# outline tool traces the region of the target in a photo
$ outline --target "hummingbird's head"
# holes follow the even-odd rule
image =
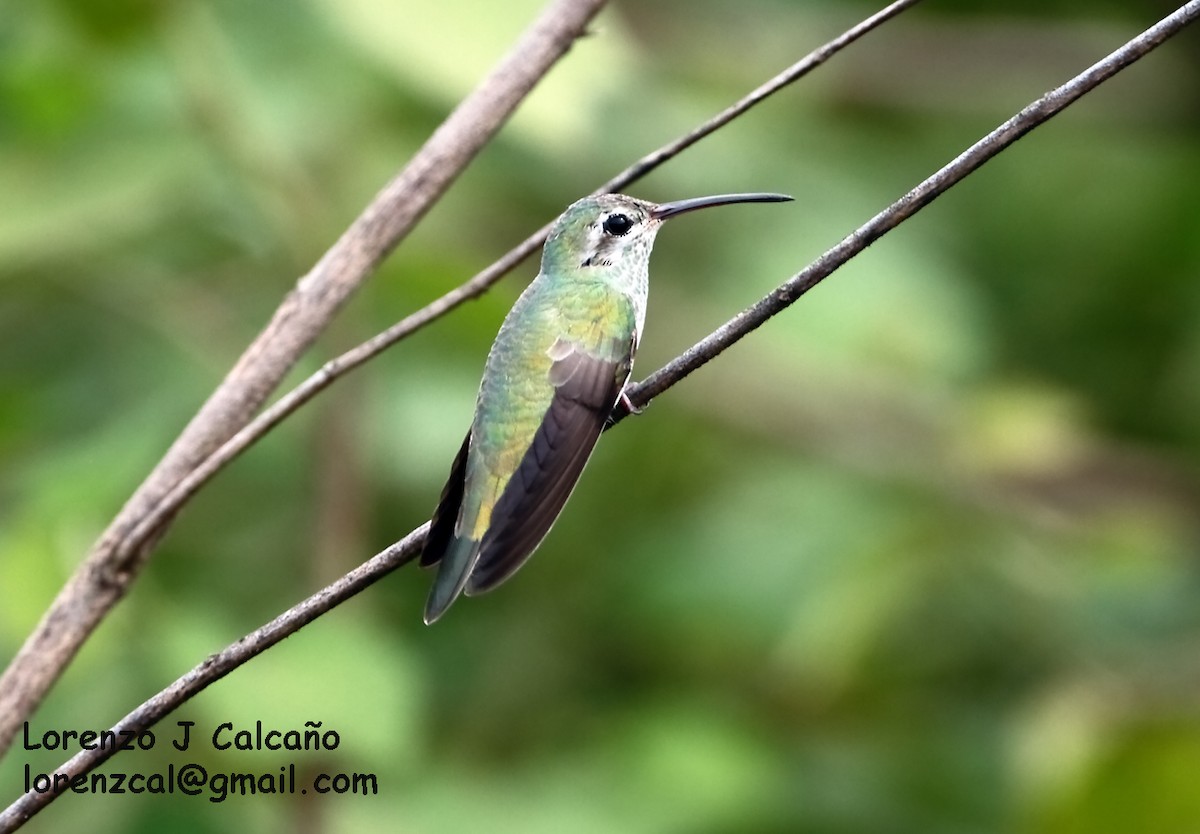
[[[742,202],[778,202],[793,199],[785,195],[766,193],[750,193],[709,196],[661,204],[657,204],[620,194],[605,194],[586,197],[569,206],[555,223],[544,247],[542,271],[583,270],[645,268],[657,231],[666,219],[690,211],[711,206]]]
[[[596,270],[627,262],[646,261],[661,221],[653,215],[654,204],[623,195],[603,194],[584,198],[571,205],[556,222],[547,240],[543,257],[543,268]]]

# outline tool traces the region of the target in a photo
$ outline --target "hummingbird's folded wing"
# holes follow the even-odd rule
[[[519,466],[493,509],[490,526],[483,540],[480,553],[465,589],[467,594],[483,593],[501,583],[519,568],[547,534],[573,490],[630,373],[634,343],[610,346],[607,357],[598,356],[576,343],[560,338],[551,349],[552,362],[548,377],[555,391],[545,416]]]

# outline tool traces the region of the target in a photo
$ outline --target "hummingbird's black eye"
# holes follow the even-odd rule
[[[602,227],[605,232],[617,236],[622,236],[628,233],[632,228],[634,223],[627,215],[618,213],[608,216],[603,222]]]

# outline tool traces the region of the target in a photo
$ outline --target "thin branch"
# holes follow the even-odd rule
[[[401,241],[559,58],[563,56],[603,5],[605,0],[552,0],[496,67],[453,111],[398,176],[388,183],[320,261],[296,284],[271,319],[105,531],[51,605],[0,680],[0,755],[7,749],[22,721],[34,710],[89,635],[126,592],[146,562],[165,525],[134,547],[122,547],[129,533],[182,478],[249,421],[278,383],[380,261]]]
[[[837,53],[879,26],[916,4],[920,0],[897,0],[807,55],[758,87],[730,106],[678,139],[646,155],[612,178],[593,193],[604,193],[616,191],[648,174],[660,165],[743,114],[775,93],[806,75]],[[540,246],[549,230],[548,226],[538,233],[540,237],[536,245]]]
[[[136,523],[119,547],[135,551],[163,530],[182,506],[222,469],[273,428],[331,384],[411,334],[442,317],[466,301],[479,296],[543,244],[552,224],[545,225],[477,275],[374,337],[331,360],[265,410],[199,464]],[[898,0],[817,49],[688,133],[637,160],[592,193],[613,192],[640,178],[825,62],[828,58],[904,10],[915,5],[920,0]]]
[[[212,655],[124,717],[112,729],[121,739],[124,731],[138,733],[153,726],[183,703],[242,664],[280,642],[324,613],[378,581],[392,571],[412,560],[419,552],[428,528],[426,523],[360,566],[221,651]],[[0,834],[15,831],[54,800],[61,793],[29,791],[0,813]],[[87,774],[116,754],[116,745],[107,745],[102,748],[82,750],[58,768],[55,773]]]
[[[630,403],[640,408],[786,308],[855,255],[914,214],[1021,137],[1163,43],[1200,15],[1200,0],[1190,1],[1149,29],[1069,81],[1039,98],[967,149],[962,154],[890,205],[767,296],[743,311],[655,373],[626,391]],[[628,408],[619,403],[610,423],[614,424],[630,414]]]
[[[801,295],[872,242],[908,218],[1029,131],[1043,123],[1130,64],[1144,56],[1200,16],[1200,0],[1193,0],[1073,79],[1034,102],[883,211],[768,296],[733,319],[629,392],[634,405],[643,405],[789,305]],[[209,658],[121,720],[114,729],[137,731],[149,728],[196,693],[415,557],[427,533],[427,523],[329,586],[284,613],[271,622]],[[13,831],[56,798],[57,794],[29,792],[0,813],[0,834]],[[63,764],[57,772],[73,776],[87,773],[111,757],[114,750],[84,750]]]

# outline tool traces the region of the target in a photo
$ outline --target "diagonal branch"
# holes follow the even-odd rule
[[[777,289],[729,321],[626,393],[632,404],[640,407],[709,361],[793,303],[847,261],[914,214],[1021,137],[1166,41],[1200,16],[1200,0],[1190,1],[1149,29],[1069,81],[1037,99],[863,225]],[[627,407],[619,403],[612,420],[614,424],[630,414]]]
[[[275,645],[335,606],[343,602],[417,556],[428,528],[425,524],[339,579],[258,629],[205,660],[123,718],[114,728],[120,738],[133,737],[119,735],[128,729],[137,732],[151,727],[182,704],[248,660]],[[58,796],[60,791],[37,792],[29,791],[0,813],[0,834],[15,831]],[[68,773],[74,776],[88,773],[115,755],[117,745],[104,745],[92,750],[82,750],[57,769],[56,773]]]
[[[635,407],[643,405],[789,305],[857,253],[928,204],[1008,146],[1171,37],[1200,16],[1200,0],[1191,1],[1084,72],[1032,103],[869,221],[753,307],[749,308],[628,392]],[[367,562],[247,636],[208,659],[123,718],[113,729],[136,731],[147,729],[196,693],[415,557],[428,529],[424,524]],[[13,831],[51,802],[59,794],[29,792],[0,813],[0,834]],[[89,772],[116,753],[112,749],[80,751],[57,770],[74,777]]]
[[[167,526],[180,508],[220,471],[272,429],[338,379],[356,369],[391,346],[481,294],[543,245],[551,224],[546,224],[480,273],[376,336],[332,359],[265,410],[201,462],[179,482],[129,530],[119,547],[131,551],[145,546]],[[920,0],[898,0],[826,43],[688,133],[639,159],[592,193],[613,192],[642,177],[772,95],[807,74],[837,52]]]
[[[121,599],[146,562],[165,524],[132,547],[123,546],[130,532],[177,483],[248,421],[303,353],[313,343],[339,309],[442,194],[556,61],[564,55],[602,6],[605,0],[552,0],[509,52],[441,125],[407,165],[374,199],[339,239],[287,295],[271,319],[105,531],[51,605],[0,679],[0,754],[7,749],[22,721],[34,710],[95,627]]]

